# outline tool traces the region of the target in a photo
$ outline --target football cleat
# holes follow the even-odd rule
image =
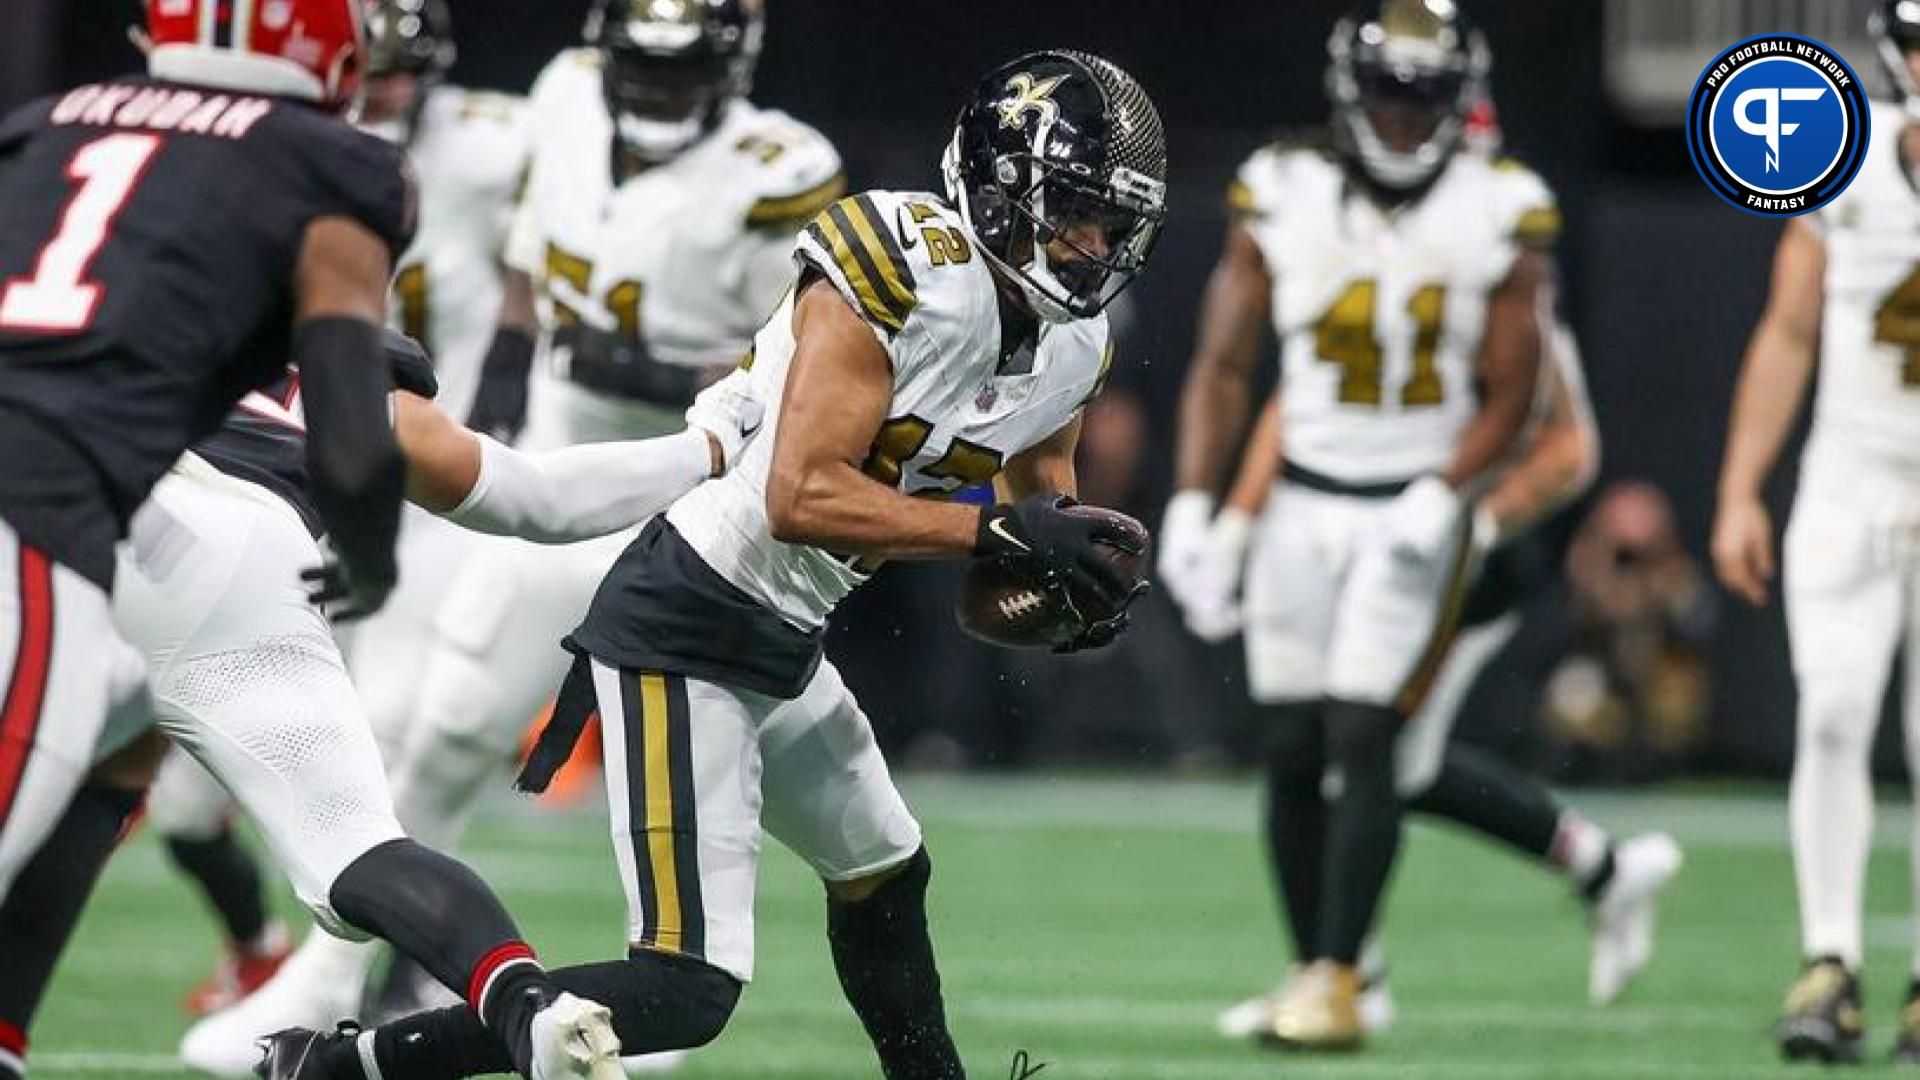
[[[330,1048],[356,1040],[362,1031],[358,1024],[344,1020],[330,1033],[301,1028],[289,1028],[257,1040],[257,1062],[250,1073],[266,1080],[324,1080],[329,1074],[324,1064]]]
[[[674,1050],[623,1058],[622,1063],[628,1076],[655,1075],[665,1075],[676,1071],[684,1065],[690,1056],[690,1052],[683,1050]]]
[[[257,942],[244,946],[230,946],[220,958],[214,971],[191,991],[185,1001],[185,1008],[190,1015],[199,1017],[227,1008],[251,994],[272,978],[292,952],[284,925],[275,919],[268,924]]]
[[[1899,1017],[1899,1031],[1890,1058],[1895,1064],[1908,1065],[1920,1065],[1920,993],[1911,988]]]
[[[529,1073],[531,1080],[626,1080],[620,1054],[620,1043],[612,1028],[611,1013],[606,1007],[568,993],[563,993],[533,1017],[529,1033],[532,1052]]]
[[[1218,1014],[1215,1021],[1215,1029],[1224,1037],[1238,1041],[1258,1038],[1272,1028],[1275,1011],[1286,995],[1291,982],[1303,970],[1295,967],[1287,979],[1266,993],[1243,1000]],[[1366,1036],[1382,1035],[1392,1027],[1397,1017],[1397,1009],[1384,969],[1370,970],[1366,959],[1363,955],[1361,989],[1358,1007],[1360,1026]]]
[[[1358,969],[1323,960],[1313,964],[1291,981],[1275,1007],[1269,1025],[1259,1034],[1260,1042],[1279,1049],[1327,1052],[1359,1050],[1365,1038],[1359,1015],[1360,980]]]
[[[1864,1040],[1864,1024],[1858,980],[1838,959],[1829,957],[1811,961],[1790,987],[1775,1037],[1786,1061],[1859,1062]]]
[[[1613,875],[1592,906],[1592,947],[1589,986],[1590,1001],[1599,1006],[1613,1002],[1651,960],[1659,894],[1679,871],[1684,857],[1677,843],[1665,833],[1650,833],[1631,838],[1615,846]]]
[[[298,1028],[323,1032],[356,1010],[369,949],[320,934],[313,936],[262,987],[233,1006],[202,1018],[183,1036],[178,1053],[184,1066],[217,1077],[238,1078],[252,1075],[259,1058],[258,1041],[272,1033]]]

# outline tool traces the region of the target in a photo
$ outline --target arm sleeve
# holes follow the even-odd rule
[[[391,369],[382,354],[380,332],[374,325],[347,318],[334,317],[311,320],[297,329],[294,354],[301,373],[310,491],[336,551],[351,569],[374,580],[392,581],[395,575],[393,545],[398,531],[406,467],[392,430],[387,399],[394,386]]]
[[[634,526],[659,513],[710,475],[711,459],[706,432],[688,430],[672,435],[645,440],[580,445],[543,453],[519,452],[483,435],[478,436],[482,453],[480,473],[470,494],[444,516],[462,527],[489,534],[514,536],[540,543],[567,543],[593,538]]]

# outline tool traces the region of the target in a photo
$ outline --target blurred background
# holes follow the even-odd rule
[[[1704,557],[1728,402],[1743,345],[1761,303],[1778,223],[1738,213],[1712,197],[1691,170],[1678,126],[1685,98],[1707,57],[1734,40],[1760,31],[1795,30],[1819,38],[1871,78],[1865,0],[1477,0],[1466,5],[1494,46],[1493,86],[1509,149],[1555,187],[1566,211],[1564,306],[1582,345],[1604,440],[1605,465],[1595,492],[1555,523],[1547,556],[1561,583],[1532,606],[1528,628],[1484,680],[1457,730],[1564,781],[1630,781],[1680,773],[1783,774],[1790,756],[1793,691],[1778,603],[1757,612],[1717,593]],[[1066,44],[1102,53],[1135,73],[1156,97],[1170,131],[1172,217],[1153,267],[1131,295],[1115,378],[1089,423],[1082,468],[1087,498],[1157,522],[1170,479],[1175,403],[1191,342],[1196,303],[1226,224],[1222,194],[1237,163],[1275,135],[1322,122],[1325,40],[1342,0],[1226,1],[1182,5],[981,0],[772,0],[768,45],[754,97],[820,126],[842,150],[854,187],[931,187],[952,114],[975,74],[1023,50]],[[1252,750],[1236,645],[1205,648],[1186,635],[1164,597],[1154,599],[1121,649],[1066,661],[987,650],[963,639],[950,617],[954,570],[895,566],[842,609],[832,650],[894,754],[916,764],[979,768],[1086,762],[1224,769]],[[138,63],[125,32],[137,13],[131,0],[4,0],[6,35],[0,38],[0,107]],[[452,0],[460,51],[456,82],[522,92],[552,53],[577,41],[586,0]],[[1795,471],[1789,458],[1770,495],[1782,516]],[[1894,745],[1884,737],[1879,760],[1894,769]]]

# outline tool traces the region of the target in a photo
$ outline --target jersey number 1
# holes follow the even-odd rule
[[[66,205],[54,236],[40,249],[32,277],[9,279],[0,295],[0,328],[72,334],[90,326],[102,298],[103,285],[85,278],[90,265],[109,236],[114,218],[125,205],[163,140],[154,135],[116,134],[86,144],[75,153],[67,168],[67,177],[81,185]]]

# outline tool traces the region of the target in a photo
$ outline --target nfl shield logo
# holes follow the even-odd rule
[[[990,382],[983,385],[976,397],[975,402],[976,408],[980,411],[989,411],[997,401],[998,395],[998,389]]]

